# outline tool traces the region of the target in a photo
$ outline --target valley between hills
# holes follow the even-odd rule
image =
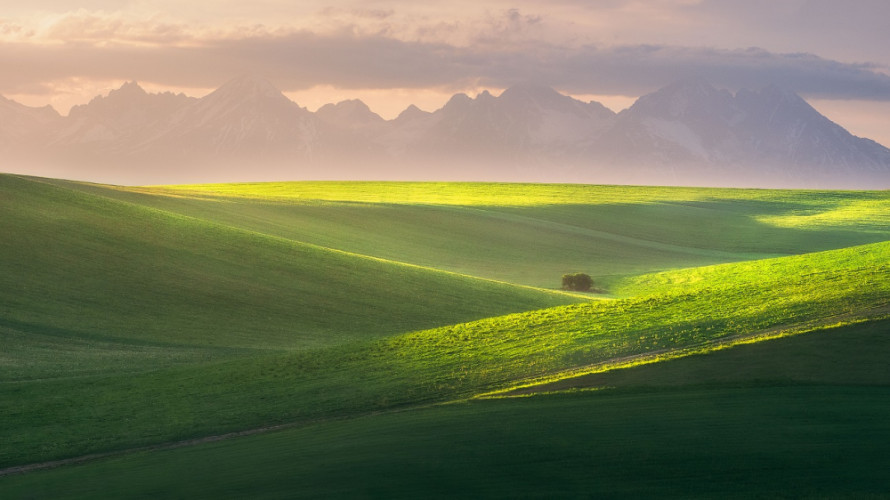
[[[139,498],[169,494],[191,497],[376,497],[397,498],[607,496],[710,497],[882,497],[890,487],[890,363],[890,195],[885,191],[830,191],[553,184],[418,182],[292,182],[122,187],[4,173],[0,182],[0,443],[0,498]],[[559,277],[574,271],[592,275],[596,293],[562,291]]]

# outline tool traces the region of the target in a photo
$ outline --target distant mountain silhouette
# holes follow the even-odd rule
[[[732,184],[745,185],[869,187],[871,180],[882,180],[890,188],[890,150],[870,140],[855,137],[819,113],[795,93],[772,86],[756,91],[742,90],[734,95],[725,90],[719,90],[700,80],[687,80],[675,83],[641,98],[632,106],[618,115],[613,125],[596,142],[590,154],[611,165],[622,165],[632,170],[636,181],[657,180],[661,183]]]
[[[582,102],[544,86],[518,85],[495,96],[486,91],[474,97],[456,93],[441,109],[429,113],[411,105],[394,120],[384,120],[357,99],[322,106],[315,114],[291,101],[266,79],[242,75],[200,99],[169,93],[149,94],[134,81],[74,109],[65,118],[50,108],[31,108],[0,97],[0,150],[7,160],[3,170],[116,183],[155,183],[298,179],[476,180],[795,187],[890,188],[890,150],[873,141],[854,136],[816,111],[797,94],[774,86],[732,93],[696,79],[682,80],[638,99],[635,104],[617,115],[597,102]]]
[[[50,106],[39,108],[28,107],[0,96],[0,148],[5,149],[22,146],[24,144],[29,144],[33,141],[42,142],[41,134],[63,118]]]
[[[171,116],[169,120],[154,130],[154,136],[145,142],[144,152],[159,156],[159,160],[169,157],[175,160],[194,162],[230,160],[252,162],[306,160],[310,154],[317,136],[317,119],[312,113],[288,99],[266,79],[249,76],[242,76],[227,83],[215,91],[183,108]]]
[[[321,120],[332,125],[341,127],[345,129],[352,129],[379,126],[386,121],[371,110],[365,103],[357,99],[338,102],[337,104],[327,104],[323,106],[316,111],[316,116]]]

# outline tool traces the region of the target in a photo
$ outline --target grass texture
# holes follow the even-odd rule
[[[890,351],[890,323],[886,320],[811,333],[633,369],[604,381],[624,389],[466,402],[341,421],[325,422],[301,428],[178,449],[144,452],[65,468],[0,479],[0,489],[7,498],[89,498],[102,494],[126,499],[176,494],[196,498],[369,497],[404,498],[448,498],[469,496],[487,498],[619,497],[720,498],[782,497],[880,498],[890,485],[887,475],[890,435],[890,375],[885,360]]]
[[[570,496],[586,494],[679,496],[873,494],[888,486],[866,466],[886,466],[887,406],[886,336],[890,291],[890,198],[886,192],[833,192],[469,183],[282,183],[128,188],[0,175],[0,411],[0,468],[282,425],[290,430],[175,450],[155,450],[46,472],[0,477],[0,497],[91,497],[100,483],[121,496],[152,496],[174,492],[197,496],[386,496]],[[554,291],[563,273],[590,273],[609,298]],[[482,400],[473,397],[529,384],[539,391],[575,388],[570,394]],[[693,352],[697,355],[598,373],[615,361]],[[809,333],[725,349],[733,339],[755,340],[805,331]]]

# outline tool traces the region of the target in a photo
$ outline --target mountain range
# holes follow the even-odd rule
[[[200,99],[172,93],[148,93],[133,81],[73,109],[64,117],[50,107],[34,108],[0,97],[0,171],[125,184],[320,179],[416,180],[465,180],[822,188],[890,188],[890,150],[872,140],[856,137],[826,118],[795,93],[775,86],[733,93],[696,79],[677,82],[638,99],[631,107],[617,114],[597,102],[584,102],[539,85],[518,85],[495,96],[485,91],[474,97],[457,93],[442,108],[430,113],[411,105],[396,118],[386,121],[357,99],[324,105],[314,113],[296,104],[265,79],[243,75]]]

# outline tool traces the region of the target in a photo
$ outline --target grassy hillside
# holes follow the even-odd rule
[[[705,343],[717,339],[804,324],[834,323],[884,313],[890,304],[890,242],[764,262],[750,270],[741,295],[731,288],[676,291],[630,299],[571,305],[486,319],[326,349],[261,356],[124,377],[104,377],[85,384],[75,379],[0,385],[0,415],[5,415],[0,436],[9,446],[2,451],[0,463],[7,465],[274,424],[362,414],[377,410],[464,397],[511,385],[522,379],[553,376],[616,358]],[[766,279],[777,274],[789,279]]]
[[[885,192],[824,192],[539,185],[400,183],[304,183],[126,188],[0,175],[0,248],[0,468],[280,425],[291,428],[285,433],[105,462],[88,467],[0,478],[0,495],[63,490],[87,496],[101,474],[120,473],[120,488],[144,483],[150,496],[169,486],[183,492],[243,457],[252,457],[243,470],[195,492],[229,491],[274,496],[300,483],[307,493],[334,494],[355,484],[324,471],[353,470],[366,495],[392,496],[395,487],[451,495],[460,480],[479,494],[511,493],[525,479],[564,485],[566,495],[600,483],[604,493],[621,493],[632,476],[652,479],[636,483],[644,495],[677,481],[703,497],[744,486],[761,466],[790,469],[802,481],[777,490],[781,475],[765,473],[762,492],[823,487],[830,456],[857,456],[837,472],[870,493],[883,484],[860,467],[884,457],[858,431],[886,436],[886,370],[875,369],[886,357],[886,319],[890,302],[890,199]],[[557,379],[557,387],[624,387],[619,391],[463,403],[423,411],[394,412]],[[713,351],[741,338],[761,339],[845,325],[839,329],[764,343],[759,352],[745,347],[578,378],[621,360]],[[516,284],[556,287],[563,272],[588,271],[619,300],[594,300]],[[826,433],[802,439],[801,414]],[[145,475],[122,471],[146,459]],[[865,416],[855,425],[844,408]],[[390,462],[369,463],[383,451]]]
[[[879,319],[838,327],[819,329],[807,333],[699,353],[649,364],[641,364],[568,378],[523,389],[512,394],[525,394],[579,389],[684,387],[757,386],[786,385],[845,385],[890,386],[890,365],[886,361],[890,353],[890,318]]]
[[[888,201],[886,192],[747,189],[564,184],[412,182],[265,182],[261,183],[241,183],[123,188],[131,191],[164,192],[179,195],[195,195],[214,199],[221,198],[266,199],[280,201],[305,200],[349,201],[354,202],[473,206],[530,206],[586,204],[631,204],[665,202],[691,204],[718,199],[758,201],[772,203],[782,199],[800,202],[799,212],[805,208],[844,211],[851,200],[873,200],[866,203],[873,215],[883,211],[876,209]],[[889,222],[886,216],[880,216],[881,221],[868,220],[885,225]]]
[[[178,449],[146,452],[43,472],[0,478],[0,490],[6,498],[91,498],[98,494],[135,498],[173,493],[194,498],[226,498],[248,493],[252,498],[363,496],[397,498],[474,496],[481,497],[643,496],[689,498],[813,497],[880,498],[890,486],[885,472],[890,465],[890,372],[885,361],[890,353],[890,323],[887,319],[722,350],[709,354],[601,374],[598,382],[625,389],[496,400],[477,400],[411,411],[312,425],[307,427]]]
[[[140,188],[119,188],[71,183],[67,186],[224,224],[332,248],[517,283],[545,287],[558,287],[561,274],[584,270],[605,286],[621,277],[660,270],[801,253],[882,241],[890,234],[890,221],[882,214],[890,211],[890,196],[883,192],[837,192],[599,186],[461,183],[336,183],[298,182]]]
[[[831,281],[826,282],[821,279],[827,274],[833,274],[839,267],[847,268],[859,274],[860,286],[879,289],[890,266],[890,261],[881,262],[885,243],[846,248],[839,251],[818,252],[778,259],[768,259],[724,265],[719,265],[647,274],[624,279],[613,286],[616,293],[633,296],[659,295],[674,293],[713,292],[717,290],[735,293],[740,298],[751,289],[784,288],[793,285],[799,296],[810,298],[843,292],[843,279],[839,278],[838,286],[833,286]],[[783,307],[788,300],[794,300],[794,297],[777,297],[765,306],[772,308]]]
[[[3,380],[67,376],[104,371],[152,369],[172,363],[209,360],[246,353],[245,349],[294,349],[338,344],[348,340],[374,337],[582,300],[568,296],[351,255],[190,218],[11,176],[0,176],[0,230],[5,236],[0,242],[0,371]]]

